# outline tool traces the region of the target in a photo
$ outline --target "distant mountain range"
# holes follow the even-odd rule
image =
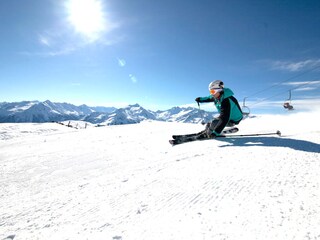
[[[174,107],[165,111],[156,111],[146,110],[138,104],[128,106],[124,108],[104,107],[90,107],[86,105],[77,106],[67,103],[54,103],[48,100],[43,102],[37,101],[26,101],[9,103],[5,102],[0,103],[0,123],[10,123],[33,122],[39,123],[44,122],[57,122],[69,120],[80,120],[101,126],[106,125],[114,125],[138,123],[145,120],[153,120],[173,122],[196,123],[203,121],[207,122],[212,119],[215,113],[202,110],[190,107]]]

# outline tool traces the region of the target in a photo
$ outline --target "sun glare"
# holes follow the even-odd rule
[[[105,19],[102,4],[100,0],[69,0],[67,3],[68,19],[77,32],[82,34],[91,40],[95,41],[104,30],[105,32]]]

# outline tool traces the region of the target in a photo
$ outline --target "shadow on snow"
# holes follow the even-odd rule
[[[308,141],[287,138],[273,137],[243,137],[241,138],[222,138],[217,140],[230,143],[233,145],[229,145],[231,144],[219,146],[222,147],[236,146],[245,147],[253,146],[274,147],[287,147],[296,150],[315,153],[320,153],[320,144]]]

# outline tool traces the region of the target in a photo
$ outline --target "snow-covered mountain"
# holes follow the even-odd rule
[[[111,112],[115,110],[115,108],[97,107],[90,107],[86,105],[75,106],[75,105],[67,103],[54,103],[48,100],[43,102],[37,101],[27,101],[8,103],[4,102],[0,104],[0,122],[38,122],[60,121],[69,120],[80,120],[86,116],[94,112],[98,111]]]
[[[208,121],[212,118],[214,114],[206,111],[190,107],[185,108],[175,107],[165,111],[155,111],[147,110],[138,104],[130,105],[124,108],[91,107],[85,105],[77,106],[67,103],[53,103],[48,100],[44,102],[34,101],[28,101],[12,103],[0,103],[0,122],[45,122],[54,121],[77,120],[81,120],[100,125],[117,125],[138,123],[145,120],[154,120],[172,122],[195,123],[199,123],[203,121]]]
[[[174,107],[166,111],[157,111],[156,114],[157,119],[159,120],[171,122],[195,123],[199,123],[203,121],[207,122],[211,119],[213,118],[214,114],[210,112],[207,112],[203,110],[200,110],[196,108],[189,107],[185,108],[178,107]]]
[[[80,112],[76,111],[70,104],[56,104],[49,101],[42,102],[36,101],[23,101],[25,102],[9,103],[2,103],[0,106],[0,121],[3,122],[46,122],[55,120],[58,121],[69,119],[79,119]]]
[[[213,113],[205,112],[205,111],[190,107],[187,108],[175,107],[165,111],[156,111],[156,112],[145,109],[138,104],[133,105],[129,105],[128,107],[118,109],[111,113],[104,113],[94,112],[85,117],[83,120],[88,122],[97,124],[102,125],[117,125],[139,123],[145,120],[153,120],[171,122],[196,123],[199,123],[203,121],[208,121],[213,118]]]

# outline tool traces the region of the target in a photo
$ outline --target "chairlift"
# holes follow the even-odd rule
[[[249,107],[245,105],[245,101],[247,97],[246,96],[243,100],[243,104],[241,108],[243,115],[245,118],[249,116],[250,112],[250,111]]]
[[[284,102],[283,107],[288,110],[294,110],[293,106],[291,104],[291,90],[289,90],[289,98]]]

